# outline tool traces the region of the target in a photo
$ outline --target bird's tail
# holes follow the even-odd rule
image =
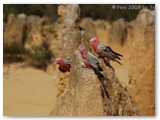
[[[117,55],[122,57],[124,56],[114,51],[113,52]]]
[[[106,50],[107,49],[116,55],[119,56],[123,57],[124,56],[114,51],[108,46],[106,46]]]
[[[121,60],[121,58],[117,55],[113,56],[117,59]]]
[[[121,65],[123,64],[121,63],[117,60],[113,60],[115,61]]]
[[[108,97],[109,99],[109,93],[107,91],[103,82],[105,79],[106,78],[101,78],[99,79],[102,91],[102,94],[104,98]]]
[[[104,77],[102,71],[102,67],[101,69],[99,68],[95,68],[93,69],[95,73],[96,74],[97,74],[99,78],[103,78]]]
[[[110,48],[110,51],[116,55],[119,56],[123,57],[123,55],[121,55],[121,54],[114,51]]]

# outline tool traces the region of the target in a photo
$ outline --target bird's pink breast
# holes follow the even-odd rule
[[[69,71],[70,69],[70,65],[66,64],[65,64],[61,66],[60,67],[60,68],[66,71]]]

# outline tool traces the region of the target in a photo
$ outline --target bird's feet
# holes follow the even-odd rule
[[[107,66],[111,67],[110,63],[110,59],[104,58],[103,57],[104,62],[106,65]]]
[[[87,68],[87,66],[83,63],[81,63],[82,68]]]

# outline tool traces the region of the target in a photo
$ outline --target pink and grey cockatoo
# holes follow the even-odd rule
[[[114,51],[108,46],[106,46],[101,43],[100,42],[98,38],[94,37],[93,36],[90,40],[90,43],[94,50],[99,56],[100,57],[104,59],[105,61],[105,62],[109,63],[111,61],[109,60],[115,61],[121,65],[123,65],[117,60],[121,60],[121,58],[119,58],[124,56]]]
[[[102,70],[101,66],[100,66],[98,61],[94,55],[88,52],[87,51],[84,45],[80,44],[78,47],[78,49],[80,52],[83,59],[83,61],[87,68],[88,67],[89,67],[93,69],[94,71],[98,76],[98,77],[103,78],[104,77],[102,73],[103,70]]]
[[[68,71],[69,72],[70,72],[71,62],[72,62],[71,58],[65,58],[67,59],[60,58],[58,58],[55,60],[56,62],[59,66],[59,70],[64,73]]]

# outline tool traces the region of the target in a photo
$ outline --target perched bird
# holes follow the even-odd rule
[[[70,58],[62,59],[64,58],[58,58],[55,60],[56,62],[59,66],[59,70],[64,73],[68,71],[69,73],[70,71],[70,70],[72,59]]]
[[[93,36],[90,40],[90,43],[94,50],[99,56],[100,57],[104,59],[107,63],[110,63],[110,60],[115,61],[121,65],[123,65],[117,60],[121,60],[121,58],[119,58],[124,56],[112,50],[109,46],[105,46],[101,43],[100,42],[98,38],[94,37]]]
[[[84,45],[80,44],[78,47],[78,51],[79,50],[81,54],[85,65],[88,67],[92,68],[94,71],[98,76],[99,77],[101,78],[104,77],[102,73],[103,70],[102,70],[101,66],[100,66],[98,61],[93,54],[92,54],[88,52],[87,51]]]

